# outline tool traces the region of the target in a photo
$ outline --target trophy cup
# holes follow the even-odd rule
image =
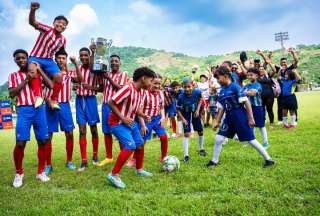
[[[110,52],[112,44],[112,40],[110,40],[100,37],[98,37],[95,42],[94,38],[91,39],[91,43],[96,45],[95,56],[95,58],[93,66],[93,72],[96,73],[100,73],[107,72],[109,69],[109,65],[108,56],[110,56]]]

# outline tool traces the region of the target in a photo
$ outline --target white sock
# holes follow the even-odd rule
[[[184,137],[183,140],[183,145],[184,153],[184,157],[187,156],[188,156],[188,140],[189,138],[188,137]]]
[[[291,115],[291,125],[295,125],[296,123],[296,115]]]
[[[203,150],[204,148],[204,136],[203,135],[198,137],[199,150]]]
[[[183,125],[182,121],[178,121],[178,132],[180,135],[181,133],[182,135]]]
[[[263,143],[268,143],[267,132],[266,127],[261,127],[263,128],[259,128],[261,133],[261,135],[263,139]]]
[[[225,138],[225,137],[220,135],[216,135],[215,139],[215,143],[213,151],[213,156],[212,160],[214,163],[218,163],[219,159],[219,156],[222,149],[222,144]]]
[[[255,148],[260,154],[261,155],[262,155],[265,160],[271,160],[271,158],[268,153],[259,142],[255,139],[250,141],[249,140],[249,144]]]
[[[288,117],[283,117],[283,123],[284,125],[288,125]]]
[[[190,125],[192,135],[194,132],[194,130],[192,122]]]

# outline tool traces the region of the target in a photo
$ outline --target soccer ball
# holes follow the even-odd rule
[[[163,160],[162,167],[163,171],[168,172],[172,172],[176,170],[179,170],[180,166],[180,162],[177,157],[173,156],[166,156]]]

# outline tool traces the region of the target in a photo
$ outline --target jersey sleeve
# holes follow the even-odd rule
[[[53,28],[45,24],[38,22],[36,22],[36,24],[35,29],[39,30],[41,32],[46,32],[52,29]]]
[[[127,86],[122,87],[112,98],[113,101],[117,104],[119,104],[130,95],[131,90],[129,85],[125,85]]]
[[[242,103],[248,100],[248,99],[245,92],[241,90],[241,88],[238,84],[234,84],[233,87],[233,91],[238,97],[239,104],[240,103]]]
[[[177,109],[180,109],[181,111],[183,104],[182,100],[183,101],[182,95],[179,95],[177,99],[177,106],[176,104]]]
[[[14,73],[12,73],[9,75],[8,82],[8,89],[17,87],[17,83],[15,78]]]

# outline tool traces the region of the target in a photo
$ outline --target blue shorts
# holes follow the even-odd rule
[[[200,115],[196,118],[193,117],[194,113],[192,112],[182,112],[183,117],[186,119],[188,125],[184,126],[184,133],[190,133],[191,131],[191,123],[192,123],[194,131],[201,132],[203,131],[203,128]]]
[[[84,125],[88,123],[91,127],[92,126],[100,122],[100,120],[98,112],[98,107],[97,100],[96,96],[76,96],[76,115],[77,123],[80,125]]]
[[[49,107],[47,103],[46,106],[46,114],[48,125],[48,132],[51,133],[57,132],[59,131],[58,124],[60,124],[60,127],[61,131],[68,132],[72,132],[75,127],[73,121],[71,109],[69,102],[64,102],[66,103],[60,103],[59,102],[60,110],[54,110]]]
[[[175,117],[177,113],[176,112],[176,101],[174,100],[171,105],[170,105],[166,107],[165,108],[165,113],[168,114],[168,117]]]
[[[210,114],[216,116],[218,112],[216,111],[218,110],[216,106],[210,106],[209,108]]]
[[[147,128],[147,132],[145,136],[142,138],[145,140],[149,140],[151,139],[152,131],[156,131],[154,132],[158,135],[156,136],[166,135],[166,131],[163,127],[162,128],[160,123],[161,119],[161,115],[159,115],[151,118],[151,122],[150,123],[146,121],[145,120],[145,124]],[[139,128],[141,128],[140,126]]]
[[[46,118],[45,105],[43,105],[38,108],[35,109],[34,106],[17,106],[17,113],[16,134],[16,140],[19,141],[29,141],[30,139],[30,134],[31,126],[33,126],[34,132],[37,140],[39,141],[43,141],[48,139],[48,129],[47,122]]]
[[[121,145],[122,145],[124,149],[130,150],[134,150],[139,147],[144,145],[144,141],[141,135],[139,127],[137,122],[134,121],[134,122],[131,128],[124,124],[123,123],[118,125],[112,126],[111,127],[111,132],[118,140],[120,144]]]
[[[252,110],[255,123],[255,127],[256,127],[260,128],[265,127],[265,110],[263,106],[252,106]]]
[[[108,104],[107,103],[103,103],[102,106],[102,130],[104,134],[111,134],[110,127],[108,119],[109,119],[109,115],[111,111],[111,110]]]
[[[46,74],[50,77],[51,77],[56,74],[60,73],[60,70],[58,66],[54,60],[50,58],[42,58],[31,56],[30,56],[28,60],[28,63],[35,62],[39,63],[40,66]]]
[[[253,128],[249,127],[247,115],[246,111],[244,107],[236,109],[235,109],[228,112],[226,114],[221,127],[218,133],[219,135],[230,138],[233,138],[236,133],[238,137],[240,142],[246,141],[250,141],[255,139],[254,133],[253,132]]]

